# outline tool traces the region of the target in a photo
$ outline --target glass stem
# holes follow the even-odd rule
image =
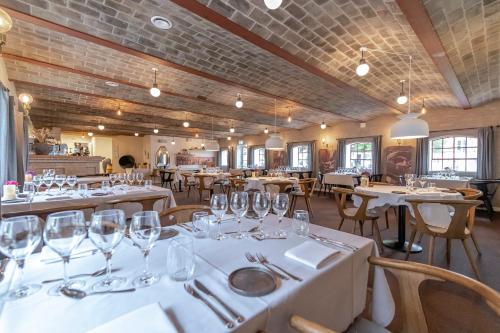
[[[112,271],[111,265],[111,261],[112,253],[110,252],[106,253],[105,252],[106,264],[106,276],[107,280],[111,280],[111,269]]]
[[[144,251],[144,259],[145,263],[144,274],[147,274],[149,271],[149,257],[150,251],[149,249]]]
[[[221,228],[221,223],[222,219],[220,216],[218,219],[218,234],[219,236],[222,235]]]
[[[259,220],[259,231],[262,235],[263,231],[263,217],[260,217]]]
[[[63,263],[64,281],[64,285],[67,286],[69,285],[69,281],[68,268],[69,258],[71,257],[67,256],[65,256],[61,259],[63,259]]]
[[[23,287],[23,279],[24,271],[25,259],[20,259],[16,261],[18,268],[19,273],[17,274],[19,275],[16,289],[19,290]]]

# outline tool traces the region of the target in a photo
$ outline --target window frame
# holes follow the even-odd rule
[[[374,155],[374,148],[372,140],[364,140],[354,139],[349,141],[345,145],[345,155],[344,168],[352,168],[356,167],[365,170],[373,171]],[[371,149],[367,150],[358,150],[360,149],[352,150],[350,147],[354,145],[369,145]],[[359,154],[359,153],[363,154],[362,158],[354,158],[356,159],[351,158],[353,152]],[[356,160],[361,161],[360,165],[351,162]],[[363,155],[367,153],[370,153],[370,159]],[[364,161],[369,161],[369,167],[365,165]]]
[[[236,166],[238,169],[247,168],[248,166],[248,150],[249,152],[247,145],[243,144],[238,144],[236,148],[236,153],[237,157],[236,158]]]
[[[220,153],[220,157],[219,166],[222,167],[229,167],[230,157],[230,152],[229,148],[221,148]],[[226,164],[223,164],[224,160],[224,158],[223,154],[226,153]]]
[[[478,139],[477,135],[466,133],[458,133],[454,134],[451,134],[436,136],[429,139],[428,170],[429,173],[434,172],[439,172],[444,171],[443,168],[444,161],[451,161],[453,166],[451,169],[454,170],[457,175],[462,176],[474,176],[477,174],[478,162]],[[464,171],[456,169],[456,161],[464,161],[465,169]],[[452,147],[444,147],[444,139],[453,139],[453,143]],[[475,161],[475,171],[468,171],[468,161]],[[452,149],[453,158],[445,158],[444,155],[446,149]],[[441,170],[433,169],[433,161],[441,161]],[[465,146],[461,147],[457,144],[457,138],[465,138]],[[441,150],[441,158],[434,158],[434,150]],[[474,149],[476,150],[475,157],[468,157],[469,150]],[[464,157],[457,157],[458,149],[464,149]],[[434,148],[434,142],[439,140],[441,140],[441,147]],[[475,144],[469,145],[469,139],[475,139]]]
[[[260,168],[266,168],[267,158],[266,154],[266,150],[264,146],[255,146],[251,148],[252,165],[253,167]],[[256,153],[257,151],[259,155],[259,159],[263,158],[262,159],[263,161],[262,165],[261,163],[256,163],[255,156],[256,158]]]
[[[290,150],[291,154],[290,167],[299,167],[311,170],[312,166],[312,153],[311,144],[307,143],[299,143],[293,145]],[[298,150],[302,148],[308,149],[306,153],[300,151]],[[306,161],[306,166],[300,165],[301,161]],[[295,159],[297,159],[297,163],[295,163]],[[297,150],[297,152],[295,155],[295,150]]]

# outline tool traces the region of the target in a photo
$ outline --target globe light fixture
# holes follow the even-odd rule
[[[264,2],[267,8],[273,10],[279,8],[282,3],[282,0],[264,0]]]
[[[366,47],[362,47],[361,49],[360,47],[361,54],[361,58],[359,63],[356,69],[356,74],[361,77],[366,75],[367,74],[368,74],[370,68],[364,57],[364,52],[368,51]]]
[[[159,133],[159,129],[155,128],[154,127],[153,132],[154,134],[158,134]]]
[[[404,84],[405,80],[401,80],[401,90],[400,94],[397,99],[397,103],[401,105],[406,104],[408,101],[408,99],[404,92]]]
[[[153,68],[154,76],[154,81],[153,85],[150,90],[150,94],[154,97],[159,97],[161,93],[160,89],[158,88],[157,81],[157,73],[158,69],[157,68]]]
[[[171,145],[175,145],[176,144],[175,139],[176,138],[172,137]]]
[[[89,132],[86,134],[90,137],[92,137],[94,135],[93,132]]]
[[[227,138],[228,141],[231,141],[232,139],[231,135],[230,137],[229,135]]]
[[[117,115],[120,116],[122,115],[121,107],[120,103],[119,106],[117,110]]]
[[[278,134],[276,129],[277,125],[277,102],[275,98],[274,102],[275,106],[275,116],[274,133],[270,135],[270,137],[266,140],[265,145],[266,150],[280,151],[285,149],[285,144],[283,138]]]
[[[105,129],[105,126],[101,124],[100,123],[97,127],[98,129],[102,131],[103,130]]]
[[[289,107],[289,110],[287,120],[288,123],[291,123],[292,121],[291,111]]]
[[[243,102],[241,98],[241,94],[239,92],[237,95],[236,103],[235,101],[235,106],[240,109],[243,107]]]
[[[136,132],[135,131],[134,136],[138,137],[139,135],[140,134]]]
[[[183,123],[183,127],[187,128],[191,125],[190,124],[188,121],[187,117],[187,113],[185,113],[185,121]]]
[[[426,99],[422,98],[422,103],[421,114],[426,114],[427,112],[427,110],[425,106],[425,100]]]
[[[235,133],[235,129],[232,120],[231,122],[231,126],[229,130],[230,133]]]
[[[195,133],[195,138],[199,138],[199,134],[197,133]]]
[[[327,126],[325,122],[323,121],[320,125],[321,130],[327,129],[326,128]]]
[[[25,111],[29,111],[31,107],[32,101],[33,103],[33,98],[30,94],[26,93],[21,93],[18,98],[21,103],[22,106]]]
[[[267,134],[269,133],[269,131],[267,127],[264,129],[264,133]]]

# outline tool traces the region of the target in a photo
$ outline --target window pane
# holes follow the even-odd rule
[[[453,137],[449,137],[451,138],[444,138],[443,141],[443,148],[453,148],[454,142],[454,141]]]
[[[442,158],[442,149],[438,149],[434,148],[432,151],[432,158],[434,159],[438,158],[438,159]]]
[[[455,140],[455,147],[458,148],[462,148],[466,146],[466,137],[456,137]]]
[[[469,137],[467,139],[467,146],[470,147],[477,147],[477,138]]]
[[[446,159],[452,159],[454,157],[453,150],[454,149],[443,149],[443,158]]]
[[[467,148],[467,158],[477,158],[477,148]]]
[[[466,149],[463,145],[463,147],[457,147],[455,151],[455,158],[463,158],[467,157],[465,155]]]
[[[476,172],[477,170],[477,160],[473,159],[471,160],[467,160],[466,165],[466,171],[469,172]]]
[[[434,139],[436,140],[432,140],[432,148],[442,148],[443,146],[443,140],[441,139]]]
[[[448,159],[450,160],[443,160],[443,166],[442,164],[443,169],[448,168],[453,169],[454,167],[453,163],[454,164],[452,159]]]
[[[434,171],[438,171],[443,170],[442,165],[442,161],[440,160],[432,160],[431,166],[431,170]]]
[[[455,160],[455,164],[454,169],[455,171],[464,172],[466,171],[466,164],[465,160]]]

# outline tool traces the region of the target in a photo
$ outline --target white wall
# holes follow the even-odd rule
[[[170,158],[171,166],[177,165],[175,155],[184,149],[189,149],[197,147],[201,149],[202,140],[193,138],[181,138],[175,137],[175,145],[171,145],[172,137],[160,136],[147,136],[144,138],[149,138],[151,150],[150,151],[150,165],[154,167],[155,165],[155,156],[157,149],[161,146],[165,146],[170,154]],[[212,157],[216,156],[216,152],[200,151],[190,151],[194,156],[205,157]],[[159,142],[160,139],[164,142]]]

